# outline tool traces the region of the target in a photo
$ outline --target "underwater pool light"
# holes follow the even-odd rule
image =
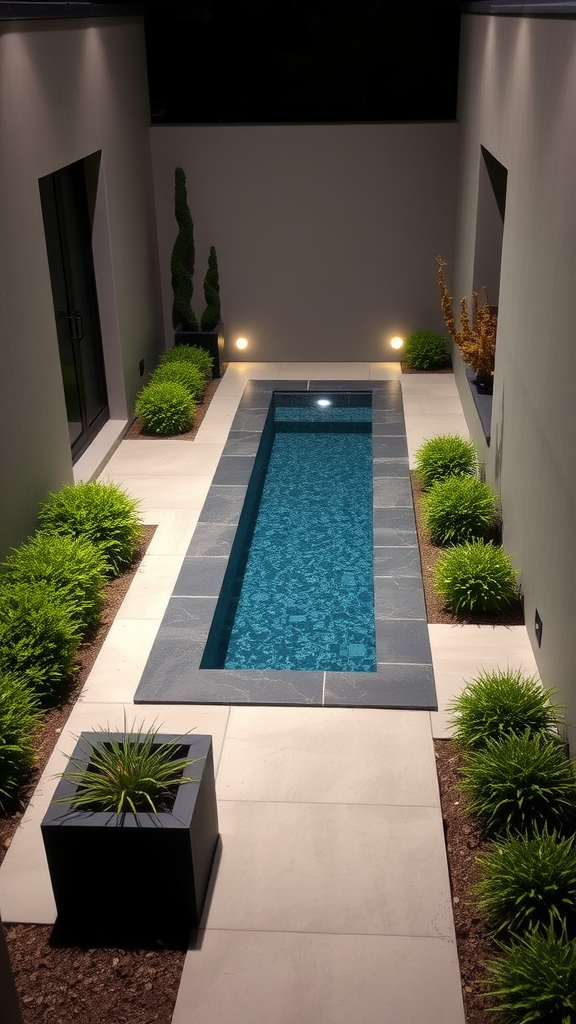
[[[326,407],[332,405],[331,401],[325,398],[322,398],[317,400],[317,404],[322,407]]]

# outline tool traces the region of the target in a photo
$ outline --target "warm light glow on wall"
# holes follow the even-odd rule
[[[241,350],[245,350],[248,346],[248,342],[247,339],[243,338],[238,338],[235,343],[237,348]]]
[[[390,344],[393,349],[397,350],[402,348],[404,343],[404,339],[399,336],[395,336],[391,338]]]

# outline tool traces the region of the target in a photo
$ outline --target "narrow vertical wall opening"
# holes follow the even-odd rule
[[[497,310],[499,301],[500,281],[508,170],[482,145],[480,162],[473,281],[473,290],[481,294],[486,287],[491,307]]]

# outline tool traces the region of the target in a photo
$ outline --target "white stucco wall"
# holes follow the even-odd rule
[[[195,225],[196,258],[193,307],[199,318],[204,307],[202,286],[210,244],[216,246],[219,261],[222,307],[229,358],[252,360],[377,360],[393,358],[389,337],[423,328],[443,329],[437,290],[435,256],[440,252],[450,258],[452,246],[458,126],[454,123],[416,124],[295,126],[152,127],[151,138],[166,338],[172,344],[170,257],[177,231],[173,202],[175,166],[182,166],[186,172],[189,205]],[[243,357],[231,345],[241,335],[251,342]]]
[[[38,178],[98,151],[102,151],[98,222],[94,240],[96,272],[112,417],[126,417],[140,383],[138,363],[143,358],[150,369],[161,343],[158,269],[148,135],[149,118],[143,28],[140,18],[0,22],[0,225],[0,324],[1,346],[0,401],[0,469],[3,497],[0,519],[0,556],[33,530],[39,501],[73,477],[38,182]]]
[[[558,688],[568,706],[572,729],[572,750],[576,744],[576,547],[574,536],[576,517],[576,376],[571,359],[576,337],[576,190],[574,185],[576,162],[576,20],[470,16],[463,17],[460,94],[461,154],[455,260],[447,275],[456,300],[471,291],[480,150],[481,143],[508,169],[506,212],[503,241],[491,446],[484,451],[489,479],[499,481],[502,497],[505,545],[523,574],[526,621],[533,644],[535,607],[543,619],[542,647],[534,649],[545,685]],[[471,429],[482,438],[460,367],[458,375]]]

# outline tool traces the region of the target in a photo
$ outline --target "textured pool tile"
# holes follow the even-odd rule
[[[412,508],[375,508],[373,514],[374,545],[393,546],[404,545],[417,546],[417,540],[414,513]]]
[[[213,485],[210,489],[201,511],[199,521],[208,523],[237,524],[240,516],[246,492],[246,486],[239,486]]]
[[[174,596],[183,595],[203,597],[218,597],[222,583],[228,564],[228,558],[224,556],[186,556],[184,560],[173,591]]]
[[[400,619],[426,619],[426,611],[422,583],[420,577],[400,576],[378,576],[374,578],[375,598],[375,613],[377,618]]]
[[[190,556],[229,556],[236,530],[234,525],[199,523],[191,540],[186,554]]]
[[[405,435],[377,435],[373,433],[373,455],[375,459],[382,458],[408,458],[408,449]]]
[[[246,431],[234,430],[229,433],[228,439],[224,448],[223,455],[227,457],[232,457],[255,456],[257,452],[261,437],[260,431]]]
[[[245,411],[240,409],[234,418],[232,425],[233,431],[262,431],[268,414],[268,406],[258,409],[252,409]]]
[[[373,483],[373,504],[374,508],[380,508],[401,507],[412,508],[412,495],[409,477],[394,476],[394,477],[379,476],[374,478]]]
[[[413,547],[403,546],[375,546],[374,551],[374,576],[407,576],[421,578],[421,566],[418,546],[414,545]]]
[[[426,620],[410,619],[398,619],[392,620],[381,618],[376,618],[377,663],[405,663],[428,664],[432,663],[429,639]]]
[[[248,484],[254,464],[254,457],[246,456],[242,456],[232,457],[223,455],[219,463],[213,478],[213,485],[221,485]]]
[[[326,673],[324,700],[325,706],[386,708],[429,710],[435,711],[438,705],[432,666],[428,664],[379,664],[376,673]]]
[[[409,464],[407,458],[400,458],[396,459],[373,459],[373,474],[374,478],[379,477],[409,477]]]

